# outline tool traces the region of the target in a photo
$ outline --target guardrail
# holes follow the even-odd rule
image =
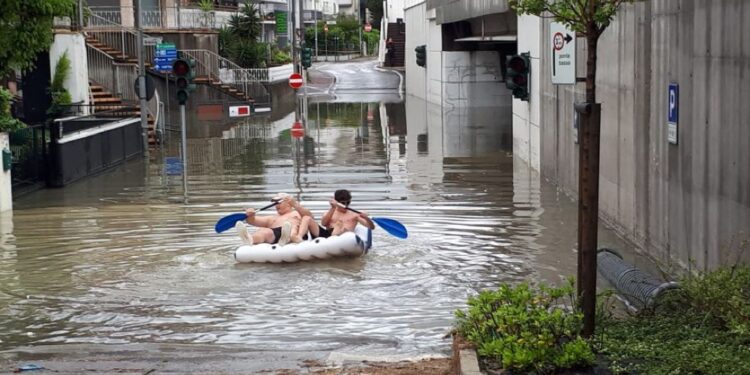
[[[138,32],[136,29],[123,26],[118,23],[92,13],[89,17],[85,30],[86,35],[94,38],[98,41],[107,46],[120,52],[112,57],[122,59],[136,58],[138,54]],[[144,61],[149,62],[154,60],[155,46],[144,46],[143,50],[144,54]],[[143,38],[150,37],[144,33]]]

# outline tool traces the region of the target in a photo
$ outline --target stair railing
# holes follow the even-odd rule
[[[138,56],[138,30],[136,29],[123,26],[108,19],[94,14],[90,14],[84,33],[105,45],[120,52],[114,57],[123,60],[134,59]],[[144,62],[154,61],[155,46],[144,46]],[[144,33],[143,38],[150,37]]]
[[[138,74],[137,66],[132,64],[124,64],[116,62],[114,58],[103,51],[90,45],[87,45],[87,61],[90,80],[100,85],[112,94],[128,102],[137,102],[137,96],[134,90],[133,84]]]
[[[196,76],[205,76],[209,79],[209,83],[216,82],[229,86],[245,94],[249,94],[251,90],[256,91],[260,90],[256,86],[263,86],[259,84],[269,82],[269,78],[268,69],[262,68],[242,68],[237,64],[209,50],[179,50],[180,53],[183,58],[193,58],[196,62]]]

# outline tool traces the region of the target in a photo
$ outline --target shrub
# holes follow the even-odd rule
[[[0,132],[12,132],[24,128],[25,124],[17,119],[13,118],[10,111],[11,107],[12,94],[6,89],[0,86]]]
[[[477,347],[479,355],[498,362],[507,370],[549,372],[554,370],[592,365],[595,358],[589,343],[579,336],[582,325],[582,314],[571,311],[570,307],[575,304],[573,281],[569,280],[565,286],[558,288],[552,288],[542,285],[535,289],[524,283],[514,287],[507,284],[502,285],[495,291],[483,291],[468,300],[468,311],[456,311],[458,331]]]
[[[599,322],[594,342],[597,352],[605,356],[611,370],[617,373],[664,374],[750,374],[750,338],[747,334],[749,316],[747,303],[750,284],[750,266],[737,266],[730,268],[724,268],[682,280],[682,289],[671,291],[660,298],[657,306],[625,319],[606,319]]]
[[[71,63],[66,51],[61,55],[56,64],[53,78],[49,88],[52,99],[51,105],[47,112],[49,114],[53,116],[59,116],[64,110],[65,106],[72,104],[72,98],[70,94],[64,86],[64,83],[70,74],[71,68]]]
[[[724,268],[708,273],[702,274],[696,277],[688,277],[682,284],[691,304],[697,311],[701,311],[707,316],[714,316],[722,321],[729,331],[750,339],[750,301],[750,266],[738,266],[730,268]]]

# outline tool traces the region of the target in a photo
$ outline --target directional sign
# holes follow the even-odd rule
[[[668,87],[668,140],[670,144],[678,144],[678,139],[679,101],[679,87],[677,83],[670,83]]]
[[[302,76],[298,73],[292,73],[289,77],[289,86],[295,90],[300,88],[303,84],[303,80]]]
[[[177,50],[175,44],[171,43],[160,43],[156,45],[154,61],[154,65],[156,70],[164,73],[168,73],[172,71],[172,67],[173,63],[177,58]]]
[[[160,37],[144,37],[143,42],[145,47],[146,46],[155,46],[158,44],[162,43],[162,38]]]
[[[230,106],[229,109],[229,116],[232,117],[245,117],[250,116],[251,112],[250,106],[248,105],[242,105],[238,106]]]
[[[552,74],[551,78],[553,84],[575,84],[576,80],[575,63],[576,48],[575,47],[575,33],[567,28],[562,24],[553,22],[550,26],[550,31],[552,50]]]

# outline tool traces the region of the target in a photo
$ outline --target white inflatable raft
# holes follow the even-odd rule
[[[271,263],[294,262],[335,257],[356,257],[366,254],[372,246],[372,231],[358,224],[354,232],[347,232],[337,236],[304,241],[300,243],[290,243],[284,246],[268,244],[244,245],[239,247],[234,253],[235,261],[242,263]]]

